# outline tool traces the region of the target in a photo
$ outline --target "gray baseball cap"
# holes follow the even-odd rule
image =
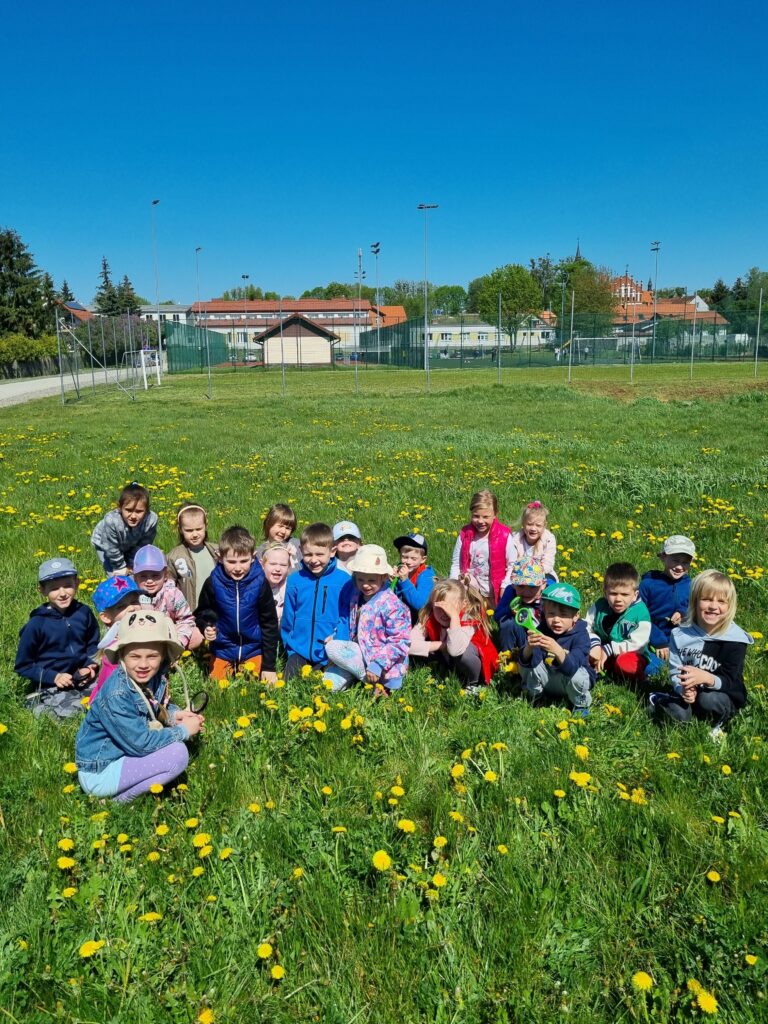
[[[60,578],[69,577],[76,577],[78,573],[76,568],[72,561],[66,558],[53,558],[45,561],[40,565],[38,573],[38,582],[42,583]]]
[[[665,540],[663,546],[663,554],[667,555],[678,554],[685,554],[694,558],[696,553],[695,546],[691,539],[683,535],[672,535]]]

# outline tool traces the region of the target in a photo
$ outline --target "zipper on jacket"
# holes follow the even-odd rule
[[[238,654],[237,663],[239,664],[242,654],[242,636],[240,628],[240,604],[239,581],[236,581],[236,625],[239,645],[238,648]]]
[[[315,620],[316,614],[316,608],[319,586],[322,577],[318,577],[315,584],[315,590],[314,594],[311,621],[309,653],[309,660],[312,661],[312,651],[314,643]]]
[[[325,613],[326,608],[327,594],[327,585],[323,592],[323,599],[321,613]]]

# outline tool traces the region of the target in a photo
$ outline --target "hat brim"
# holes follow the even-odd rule
[[[369,564],[367,559],[359,560],[353,558],[347,565],[348,570],[353,573],[365,573],[375,575],[385,575],[392,576],[396,575],[397,570],[385,562],[383,566],[379,565]]]
[[[400,536],[393,541],[393,545],[399,550],[402,546],[409,546],[423,550],[426,553],[428,549],[426,542],[424,544],[420,544],[411,537],[406,535],[407,536]]]
[[[105,648],[103,652],[105,659],[114,665],[120,661],[120,652],[133,643],[141,644],[144,643],[162,643],[167,647],[168,662],[175,662],[181,655],[185,649],[182,644],[171,640],[153,641],[132,641],[119,647],[115,647]]]

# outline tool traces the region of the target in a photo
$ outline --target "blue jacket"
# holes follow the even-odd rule
[[[641,580],[639,589],[640,597],[647,607],[650,614],[652,626],[650,640],[650,645],[654,647],[669,647],[671,632],[674,627],[669,620],[675,612],[680,612],[683,619],[688,611],[691,585],[690,576],[686,574],[679,581],[674,581],[662,571],[653,570],[644,574]]]
[[[577,619],[572,628],[562,635],[555,635],[543,619],[538,628],[541,633],[554,639],[567,653],[566,657],[560,666],[553,660],[552,669],[561,673],[567,677],[572,677],[579,668],[586,668],[593,684],[597,675],[589,660],[590,644],[590,637],[586,622],[581,619]],[[532,658],[528,662],[521,654],[520,663],[527,666],[534,667],[546,658],[552,657],[541,648],[536,647],[532,649]]]
[[[430,566],[426,566],[419,573],[414,584],[411,579],[412,574],[404,580],[398,580],[394,588],[395,595],[410,609],[412,622],[415,624],[418,613],[424,606],[430,595],[434,586],[436,577],[434,569]]]
[[[72,673],[96,661],[99,639],[99,627],[93,611],[75,599],[64,613],[46,603],[33,610],[28,621],[21,629],[14,671],[32,681],[36,687],[53,687],[57,673]]]
[[[331,558],[324,571],[318,576],[312,575],[302,562],[300,570],[288,575],[281,627],[281,635],[288,655],[297,654],[313,664],[324,666],[327,662],[324,641],[333,634],[340,620],[339,599],[343,587],[350,582],[350,575],[336,566],[336,558]]]
[[[149,728],[151,717],[144,701],[134,685],[128,678],[122,666],[118,666],[105,682],[96,701],[90,706],[79,728],[75,742],[75,759],[80,772],[100,773],[122,756],[143,757],[173,743],[190,739],[187,728],[182,724],[155,730]],[[167,682],[161,673],[151,680],[148,688],[159,703],[163,700]],[[167,710],[173,723],[178,707],[169,703]]]
[[[259,563],[254,560],[246,576],[238,582],[227,576],[221,564],[217,564],[203,586],[195,615],[200,629],[206,612],[213,611],[218,618],[216,640],[209,645],[214,656],[237,665],[257,655],[262,655],[262,671],[271,671],[275,669],[278,634],[277,614],[271,588]]]

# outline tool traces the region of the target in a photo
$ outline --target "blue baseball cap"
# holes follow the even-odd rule
[[[38,582],[42,583],[65,577],[77,577],[77,570],[73,563],[70,559],[62,557],[45,560],[40,566],[38,574]]]
[[[409,546],[423,549],[426,554],[428,550],[427,541],[423,535],[419,533],[410,533],[410,534],[397,537],[393,540],[393,545],[399,550],[404,546]]]
[[[92,596],[93,603],[99,613],[105,612],[119,603],[128,595],[132,593],[139,595],[143,593],[132,577],[117,575],[104,581],[97,586]]]

